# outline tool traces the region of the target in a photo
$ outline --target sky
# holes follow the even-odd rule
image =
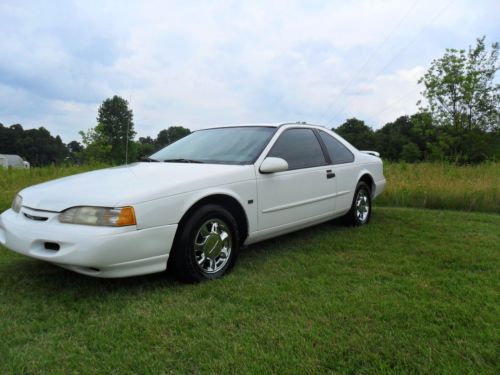
[[[107,98],[117,94],[129,101],[134,114],[135,129],[139,136],[156,136],[161,129],[179,125],[193,130],[213,125],[264,122],[304,121],[336,128],[347,118],[357,117],[375,129],[402,115],[416,112],[421,89],[417,82],[433,60],[442,56],[446,48],[466,48],[484,34],[488,44],[500,41],[500,2],[493,0],[406,0],[388,0],[218,1],[69,1],[22,1],[0,0],[0,122],[7,126],[18,122],[25,128],[44,127],[67,142],[80,139],[78,132],[95,126],[98,107]]]

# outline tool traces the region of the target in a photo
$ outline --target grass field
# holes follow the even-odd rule
[[[465,373],[499,373],[500,318],[500,215],[377,207],[369,227],[345,228],[333,222],[250,247],[242,251],[239,262],[231,274],[221,280],[194,285],[181,285],[165,274],[118,280],[101,280],[78,275],[51,265],[0,250],[0,373],[156,373],[165,372],[312,373],[333,371],[356,373],[390,372]]]
[[[444,163],[421,163],[415,164],[393,163],[384,163],[384,171],[388,184],[385,192],[377,199],[376,204],[392,206],[430,208],[435,209],[455,209],[469,211],[476,211],[500,213],[500,163],[487,163],[479,165],[460,166]]]
[[[500,374],[500,214],[500,173],[498,164],[459,167],[439,164],[386,164],[387,190],[377,201],[371,224],[361,228],[346,228],[334,222],[255,245],[243,250],[237,265],[231,274],[218,281],[193,285],[178,284],[168,273],[120,280],[103,280],[86,277],[0,249],[0,373],[194,373],[315,373],[319,372],[366,373],[380,372],[477,373]],[[96,168],[92,166],[0,171],[0,212],[7,208],[17,191],[32,184]],[[491,212],[484,213],[396,208],[383,206],[408,206]]]
[[[21,189],[39,183],[58,178],[104,167],[101,165],[88,165],[84,166],[68,166],[58,167],[54,166],[38,168],[32,168],[28,170],[20,169],[6,169],[0,168],[0,212],[8,208],[10,205],[16,193],[18,193]]]

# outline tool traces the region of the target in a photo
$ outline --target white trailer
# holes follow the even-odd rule
[[[7,168],[25,169],[29,169],[31,167],[30,166],[29,162],[23,160],[20,156],[16,155],[4,154],[0,154],[0,167]]]

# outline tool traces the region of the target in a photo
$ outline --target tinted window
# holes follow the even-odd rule
[[[315,135],[311,129],[290,129],[283,132],[277,140],[268,156],[283,158],[287,161],[290,169],[296,169],[312,167],[322,165],[326,163],[321,147]]]
[[[275,128],[267,127],[231,127],[229,128],[217,128],[197,131],[169,145],[151,156],[151,158],[159,161],[170,160],[187,159],[207,163],[232,164],[247,164],[252,163],[260,154],[274,133]]]
[[[349,163],[354,161],[354,155],[340,142],[333,137],[323,131],[319,131],[320,135],[326,147],[333,164]]]

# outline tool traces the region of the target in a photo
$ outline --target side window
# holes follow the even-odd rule
[[[321,147],[314,133],[311,129],[288,129],[283,132],[275,143],[268,156],[282,158],[287,161],[290,169],[298,169],[318,166],[327,164]]]
[[[323,131],[319,131],[321,137],[326,147],[333,164],[349,163],[354,161],[354,156],[351,151],[340,142],[330,135]]]

